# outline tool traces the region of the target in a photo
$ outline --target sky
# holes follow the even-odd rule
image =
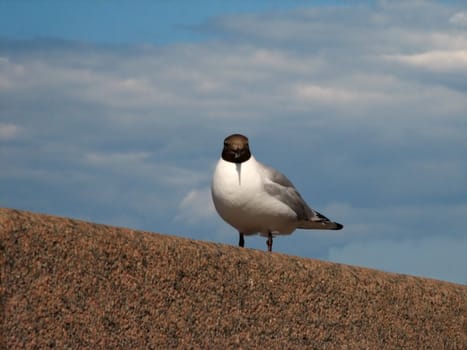
[[[341,231],[298,231],[275,239],[274,248],[276,252],[467,284],[467,3],[458,1],[225,1],[79,1],[4,1],[0,1],[0,206],[31,211],[233,245],[238,244],[238,233],[217,216],[210,197],[211,177],[225,137],[233,133],[247,134],[254,157],[286,174],[313,208],[345,226]],[[246,238],[246,247],[266,250],[265,238],[255,236]]]

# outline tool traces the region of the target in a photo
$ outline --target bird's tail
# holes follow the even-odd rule
[[[333,230],[339,230],[343,228],[343,225],[336,222],[333,222],[323,215],[315,211],[313,211],[314,216],[312,216],[307,220],[300,221],[299,225],[297,227],[301,229],[312,229]]]

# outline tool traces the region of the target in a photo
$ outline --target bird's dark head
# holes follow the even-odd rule
[[[241,163],[247,161],[251,157],[251,153],[249,147],[248,139],[246,136],[239,134],[233,134],[224,139],[224,145],[222,153],[222,158],[226,161],[236,163]]]

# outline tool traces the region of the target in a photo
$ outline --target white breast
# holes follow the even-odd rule
[[[282,202],[265,192],[263,184],[265,180],[260,170],[261,164],[256,161],[253,156],[248,161],[238,164],[225,161],[221,158],[216,167],[214,174],[211,188],[213,201],[216,209],[221,217],[240,232],[247,234],[260,233],[266,236],[269,231],[276,234],[289,234],[295,230],[297,223],[295,212]]]

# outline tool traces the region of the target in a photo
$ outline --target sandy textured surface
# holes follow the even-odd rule
[[[466,286],[283,255],[107,226],[7,209],[0,209],[1,319],[0,347],[10,349],[136,349],[192,348],[357,349],[466,349]]]

